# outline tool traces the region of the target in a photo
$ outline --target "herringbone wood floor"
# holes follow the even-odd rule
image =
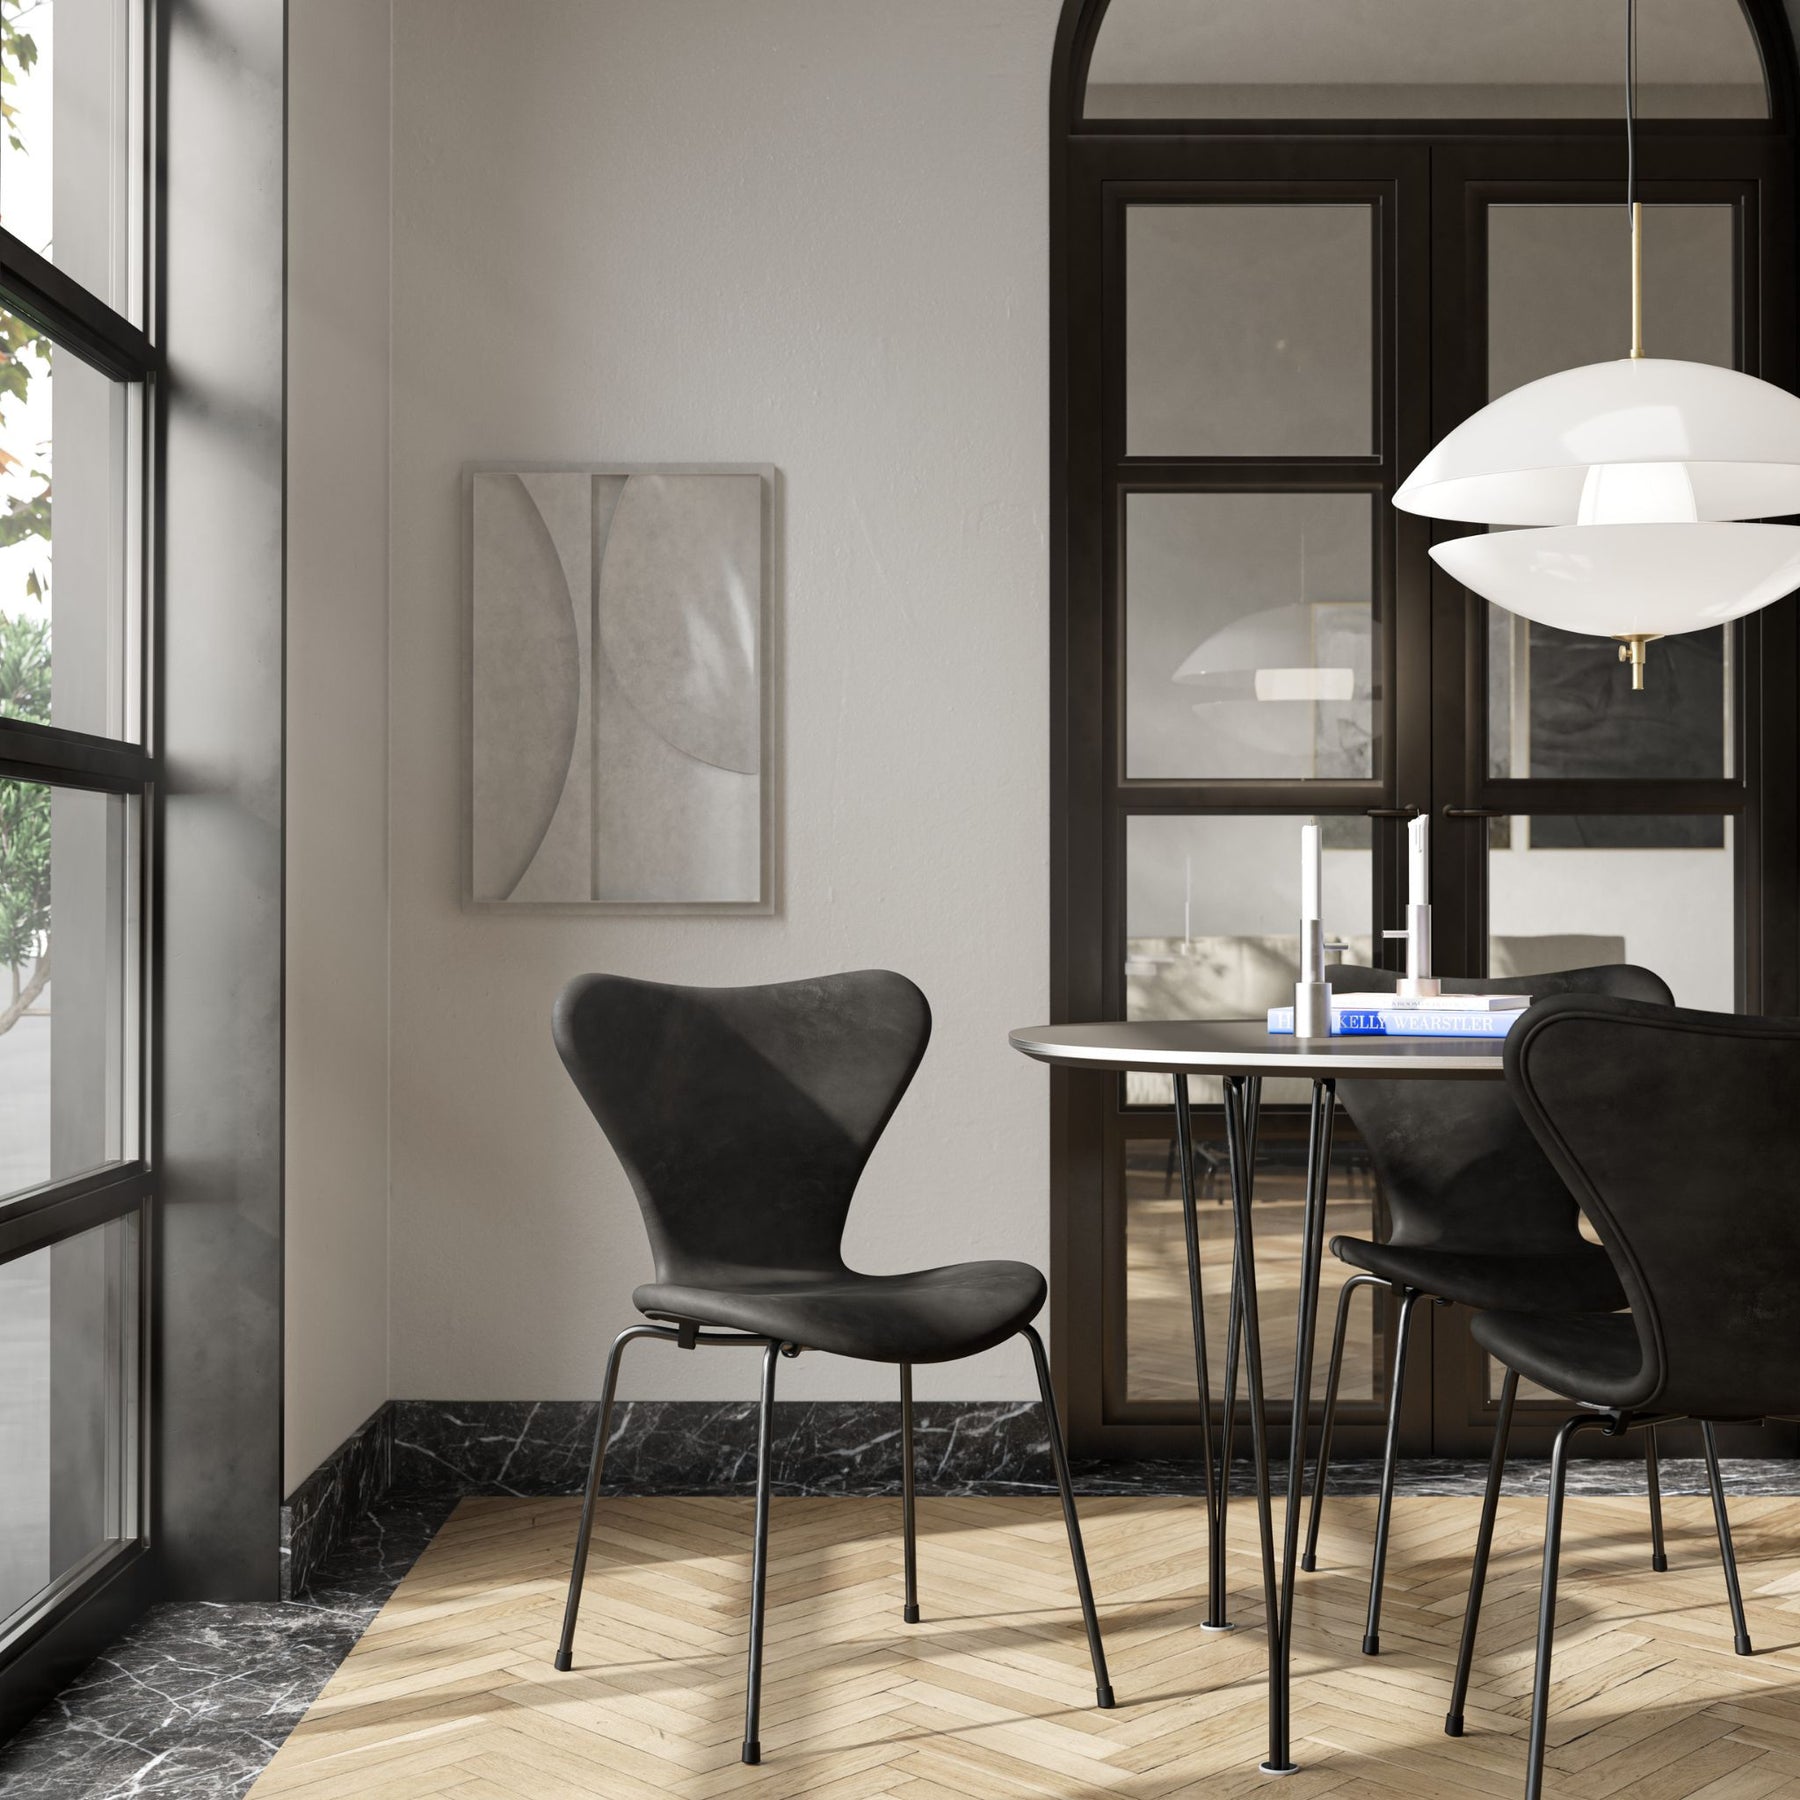
[[[1196,1583],[1204,1566],[1204,1511],[1191,1499],[1092,1500],[1082,1509],[1120,1707],[1098,1713],[1055,1502],[1033,1499],[921,1500],[921,1625],[901,1625],[897,1500],[778,1500],[774,1507],[762,1767],[740,1765],[749,1501],[660,1498],[603,1503],[572,1673],[550,1669],[577,1502],[470,1500],[461,1506],[255,1786],[252,1800],[398,1800],[441,1795],[461,1800],[644,1800],[648,1797],[843,1800],[1105,1795],[1127,1800],[1269,1791],[1254,1767],[1264,1750],[1265,1667],[1252,1508],[1234,1505],[1234,1635],[1201,1635]],[[1575,1497],[1569,1506],[1548,1791],[1590,1800],[1741,1800],[1800,1795],[1800,1502],[1741,1498],[1733,1506],[1756,1658],[1735,1658],[1705,1502],[1669,1502],[1671,1572],[1649,1571],[1643,1500]],[[1371,1500],[1329,1502],[1319,1573],[1301,1578],[1294,1699],[1298,1776],[1280,1785],[1282,1800],[1327,1793],[1348,1800],[1504,1795],[1520,1791],[1543,1511],[1540,1500],[1505,1503],[1465,1738],[1451,1741],[1440,1730],[1478,1505],[1472,1499],[1400,1500],[1380,1659],[1359,1655]]]

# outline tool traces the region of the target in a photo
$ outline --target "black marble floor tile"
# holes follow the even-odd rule
[[[66,1687],[46,1709],[0,1749],[0,1795],[7,1800],[232,1800],[246,1792],[447,1516],[455,1501],[448,1497],[392,1503],[348,1529],[302,1600],[253,1604],[178,1603],[153,1608],[122,1640]]]

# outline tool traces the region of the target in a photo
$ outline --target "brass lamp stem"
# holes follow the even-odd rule
[[[1643,275],[1641,223],[1642,203],[1634,200],[1631,209],[1631,339],[1630,358],[1635,360],[1644,358],[1643,337]]]
[[[1618,656],[1620,661],[1631,665],[1631,686],[1634,691],[1643,691],[1645,684],[1645,671],[1647,664],[1647,647],[1650,642],[1658,641],[1663,634],[1624,634],[1618,637],[1619,647]]]

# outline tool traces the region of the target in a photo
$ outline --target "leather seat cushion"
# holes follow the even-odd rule
[[[1635,1324],[1628,1313],[1564,1315],[1500,1311],[1480,1313],[1470,1324],[1474,1339],[1508,1368],[1572,1401],[1628,1409],[1644,1402],[1654,1385],[1645,1372]]]
[[[1046,1282],[1036,1267],[1012,1261],[967,1262],[898,1275],[866,1275],[853,1272],[756,1276],[733,1270],[730,1288],[668,1283],[651,1283],[637,1288],[633,1301],[644,1314],[749,1332],[848,1357],[892,1363],[928,1363],[970,1356],[1003,1342],[1031,1322],[1046,1302]]]
[[[1447,1247],[1385,1244],[1341,1236],[1331,1239],[1331,1252],[1344,1262],[1394,1284],[1477,1309],[1529,1312],[1608,1313],[1621,1310],[1628,1304],[1611,1261],[1601,1247],[1584,1245],[1581,1250],[1554,1254],[1511,1254],[1461,1251]]]

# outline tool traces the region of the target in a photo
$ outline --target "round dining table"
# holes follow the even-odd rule
[[[1203,1629],[1230,1630],[1225,1614],[1225,1526],[1241,1346],[1248,1401],[1269,1652],[1269,1756],[1260,1766],[1269,1775],[1295,1772],[1290,1743],[1290,1678],[1295,1578],[1325,1220],[1336,1085],[1339,1080],[1500,1080],[1504,1074],[1503,1038],[1354,1036],[1308,1039],[1269,1034],[1260,1020],[1138,1021],[1027,1026],[1010,1032],[1011,1046],[1036,1060],[1070,1069],[1171,1074],[1185,1232],[1189,1296],[1198,1393],[1211,1394],[1204,1321],[1191,1111],[1186,1078],[1196,1074],[1222,1078],[1234,1232],[1234,1255],[1227,1333],[1222,1429],[1215,1447],[1210,1404],[1201,1404],[1199,1432],[1209,1530],[1208,1611]],[[1251,1208],[1261,1082],[1268,1075],[1312,1082],[1284,1528],[1280,1556],[1276,1552]]]

